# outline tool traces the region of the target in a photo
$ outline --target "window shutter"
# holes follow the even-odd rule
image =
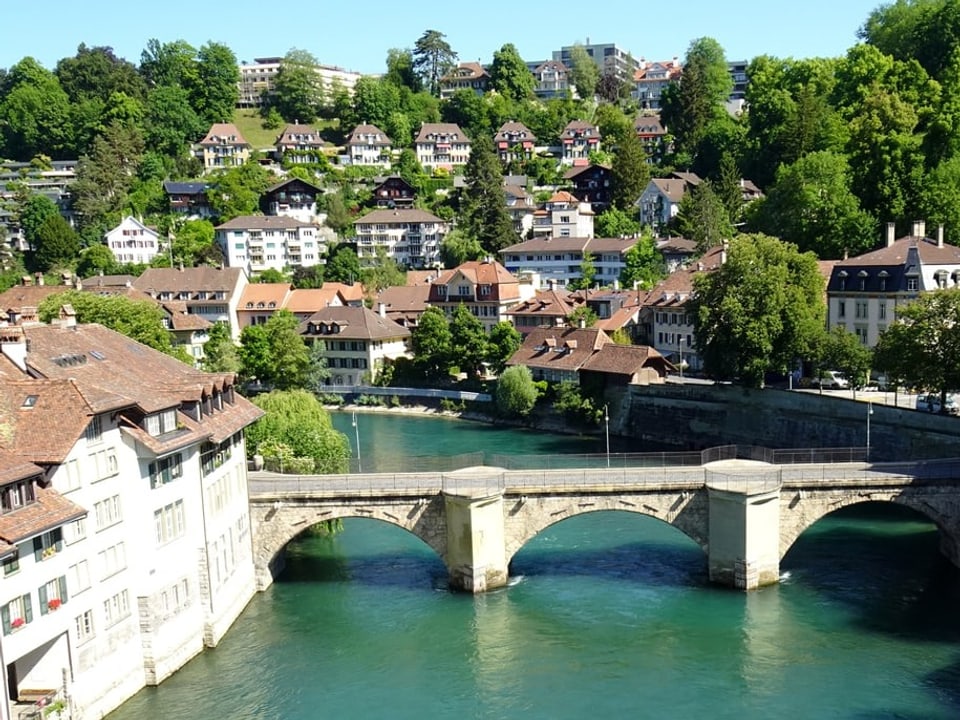
[[[10,634],[12,629],[10,623],[10,614],[9,605],[3,605],[0,609],[0,621],[2,624],[3,633],[6,635]]]
[[[24,612],[25,622],[28,623],[32,622],[33,617],[32,614],[32,606],[31,599],[29,594],[22,596],[24,608]]]
[[[66,603],[68,598],[67,591],[67,582],[65,576],[60,576],[58,580],[59,588],[60,599],[62,603]]]
[[[36,563],[42,561],[43,543],[42,536],[38,536],[33,539],[34,554]]]
[[[38,591],[39,607],[41,615],[45,615],[48,613],[49,609],[47,604],[48,602],[47,590],[46,585],[44,585],[40,587],[39,586]]]

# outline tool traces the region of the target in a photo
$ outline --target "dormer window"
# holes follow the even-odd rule
[[[32,480],[27,479],[7,484],[0,488],[0,512],[7,513],[34,502],[36,498],[35,488]]]
[[[146,416],[144,421],[145,425],[145,429],[151,436],[156,437],[172,431],[176,430],[176,409],[169,409],[158,413]]]

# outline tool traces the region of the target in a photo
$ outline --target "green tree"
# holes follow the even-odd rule
[[[185,155],[192,144],[201,138],[206,128],[202,120],[192,108],[188,92],[182,87],[165,85],[152,90],[147,97],[144,125],[144,137],[147,148],[167,156],[174,157]]]
[[[49,322],[58,317],[60,308],[69,303],[75,311],[77,323],[97,323],[122,334],[144,345],[189,362],[182,350],[173,346],[171,334],[163,326],[164,313],[158,305],[148,300],[132,300],[123,295],[104,296],[86,291],[68,290],[43,299],[39,307],[39,317],[44,322]]]
[[[785,372],[799,358],[809,357],[816,339],[822,331],[825,315],[824,282],[812,253],[799,253],[795,246],[764,235],[738,235],[730,241],[727,260],[715,271],[698,275],[694,280],[694,293],[691,301],[696,343],[707,373],[717,380],[737,380],[749,387],[761,387],[766,371]]]
[[[331,376],[326,354],[326,344],[320,340],[314,340],[309,347],[308,362],[304,378],[304,384],[306,389],[314,393],[322,393]]]
[[[472,89],[460,88],[449,99],[445,101],[441,110],[441,116],[444,122],[456,124],[474,139],[487,135],[493,132],[484,99],[476,94]],[[476,149],[472,147],[471,153]]]
[[[310,267],[298,266],[293,269],[292,276],[289,280],[295,289],[311,289],[322,288],[324,281],[324,265],[317,264]],[[288,282],[284,276],[283,282]]]
[[[414,59],[412,51],[408,49],[390,48],[388,52],[386,61],[387,73],[383,76],[385,80],[399,87],[406,87],[415,93],[421,90],[422,84],[414,65]]]
[[[208,42],[199,49],[197,56],[196,84],[190,89],[194,108],[207,124],[231,121],[239,95],[240,72],[236,56],[228,46],[213,42]]]
[[[269,105],[277,109],[282,117],[289,122],[297,120],[304,123],[312,123],[318,115],[323,102],[323,87],[321,78],[317,72],[318,60],[307,51],[294,48],[287,52],[283,59],[275,80],[274,94],[270,99]]]
[[[508,42],[493,54],[493,60],[489,71],[490,77],[490,83],[493,89],[513,102],[521,102],[533,97],[536,80],[521,57],[516,47]]]
[[[265,324],[248,326],[242,330],[240,339],[241,345],[239,353],[245,377],[255,377],[263,383],[279,389],[302,387],[309,362],[309,353],[303,338],[298,331],[299,321],[290,311],[283,309],[273,314]]]
[[[40,228],[48,218],[59,215],[59,210],[54,202],[46,195],[36,193],[28,195],[23,201],[17,213],[19,224],[29,245],[35,249],[38,245],[38,233]]]
[[[592,100],[596,94],[597,86],[600,78],[600,74],[598,66],[582,44],[577,43],[571,48],[570,57],[570,76],[571,82],[579,97],[585,100]]]
[[[839,259],[847,255],[858,255],[868,250],[874,243],[876,235],[876,221],[859,207],[859,202],[850,189],[850,176],[848,163],[843,155],[824,151],[810,153],[788,166],[781,166],[776,175],[776,181],[764,198],[760,199],[750,211],[750,226],[757,231],[778,235],[781,239],[793,243],[802,251],[812,251],[822,259]]]
[[[209,220],[188,220],[181,225],[174,236],[172,242],[173,263],[181,263],[187,267],[194,267],[205,263],[214,264],[220,251],[215,242],[215,233],[213,225]]]
[[[441,244],[440,252],[445,268],[454,268],[468,261],[480,259],[485,252],[477,239],[468,235],[460,228],[455,228],[445,236]]]
[[[568,283],[568,287],[572,290],[585,289],[589,289],[593,287],[594,282],[596,275],[596,268],[593,255],[589,252],[584,252],[581,261],[579,269],[580,277],[572,280]]]
[[[960,289],[952,288],[921,294],[916,300],[897,307],[897,320],[882,333],[874,352],[874,366],[905,386],[925,388],[939,393],[943,407],[946,394],[960,391]]]
[[[466,374],[468,378],[473,378],[478,376],[482,373],[484,361],[488,352],[487,340],[483,325],[479,319],[469,310],[466,304],[461,303],[455,307],[450,324],[451,352],[453,357],[461,372]]]
[[[72,187],[74,206],[81,228],[96,226],[104,222],[109,214],[119,214],[124,207],[138,174],[143,159],[145,147],[141,132],[136,127],[119,123],[112,123],[103,134],[95,139],[90,154],[80,158],[77,169],[77,177]]]
[[[385,246],[378,245],[375,250],[375,255],[370,265],[362,269],[362,278],[364,286],[371,292],[378,293],[385,288],[406,285],[406,274],[399,266],[394,258],[388,255]]]
[[[487,350],[486,361],[492,372],[496,375],[502,375],[507,362],[520,347],[522,343],[522,336],[509,321],[499,321],[491,330],[487,339]]]
[[[208,339],[203,348],[204,356],[202,360],[202,368],[208,372],[216,372],[239,373],[241,369],[241,364],[237,347],[231,336],[231,330],[228,323],[217,322],[213,325],[208,333]]]
[[[77,234],[65,219],[58,214],[47,218],[37,231],[34,258],[38,268],[44,271],[59,268],[70,267],[76,262],[80,249],[80,243]]]
[[[600,318],[593,309],[585,305],[581,305],[573,310],[566,318],[567,324],[571,327],[578,327],[582,324],[585,327],[594,327]]]
[[[259,273],[255,279],[255,282],[260,283],[283,283],[288,282],[288,278],[282,271],[275,268],[267,268]]]
[[[142,51],[139,70],[149,87],[171,86],[180,87],[188,91],[196,86],[198,81],[197,49],[184,40],[162,43],[153,37],[147,43],[147,47]]]
[[[260,197],[275,179],[271,172],[252,159],[242,165],[229,168],[214,177],[213,186],[207,190],[207,197],[211,207],[222,222],[244,215],[250,215],[258,211]]]
[[[106,245],[98,243],[80,251],[80,258],[76,272],[82,278],[88,278],[100,274],[114,274],[118,268],[118,264],[112,252]]]
[[[522,365],[517,365],[509,368],[504,371],[497,382],[495,394],[495,400],[497,408],[500,413],[509,417],[526,417],[533,409],[539,396],[529,368]]]
[[[609,238],[628,237],[638,234],[641,229],[640,223],[630,211],[621,210],[611,206],[595,217],[595,231],[596,237]]]
[[[361,280],[361,267],[355,250],[349,244],[339,243],[329,251],[324,273],[326,281],[350,284]]]
[[[868,382],[873,356],[871,349],[862,343],[857,335],[840,326],[834,328],[829,332],[824,332],[821,340],[816,347],[815,359],[819,368],[839,370],[849,380],[854,389],[864,386]]]
[[[470,156],[464,171],[465,187],[462,197],[462,224],[465,232],[478,240],[481,246],[487,252],[495,255],[502,249],[519,241],[506,207],[502,170],[493,148],[492,139],[484,134],[473,141]]]
[[[10,68],[0,96],[0,137],[7,156],[19,160],[26,161],[41,152],[56,158],[62,158],[74,151],[70,101],[55,75],[46,70],[29,56]]]
[[[619,140],[611,170],[612,202],[614,207],[627,212],[633,211],[635,204],[649,182],[650,174],[646,153],[636,133],[628,132]]]
[[[81,42],[75,56],[61,59],[57,64],[55,72],[64,90],[73,101],[96,98],[106,103],[114,93],[122,93],[129,97],[141,100],[146,96],[146,86],[135,65],[125,60],[117,58],[110,47],[88,47]]]
[[[920,207],[920,217],[926,218],[931,225],[941,224],[945,226],[946,241],[954,245],[960,244],[960,155],[941,162],[925,175],[921,186]]]
[[[452,341],[450,326],[442,310],[431,306],[421,316],[417,325],[411,332],[411,347],[413,351],[416,363],[423,371],[424,376],[429,379],[438,379],[446,375],[451,363]]]
[[[414,69],[432,95],[439,96],[439,81],[456,63],[457,55],[446,40],[444,34],[435,30],[426,30],[416,42],[412,53]]]
[[[645,233],[631,248],[626,251],[624,258],[624,268],[621,272],[620,279],[621,286],[625,288],[631,288],[635,286],[645,290],[652,288],[657,281],[664,277],[666,273],[662,254],[657,250],[656,243],[651,234]]]
[[[351,451],[348,438],[333,427],[329,414],[312,393],[304,390],[274,391],[257,396],[253,401],[266,414],[245,430],[248,452],[253,455],[272,445],[280,444],[289,447],[295,457],[310,459],[308,467],[298,462],[298,468],[301,472],[325,474],[346,472]]]
[[[734,235],[734,229],[724,204],[714,191],[712,181],[705,180],[683,196],[675,222],[681,235],[697,243],[697,252],[702,253]]]
[[[339,237],[345,237],[350,235],[353,229],[353,217],[345,204],[342,190],[328,196],[327,200],[325,224],[336,232]]]

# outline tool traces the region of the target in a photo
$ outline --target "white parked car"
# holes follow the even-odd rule
[[[833,389],[845,389],[849,388],[849,382],[845,375],[838,371],[832,370],[825,370],[820,372],[819,377],[816,377],[811,380],[811,386]]]
[[[923,411],[934,413],[944,412],[951,415],[956,415],[960,414],[960,406],[958,406],[956,399],[953,395],[947,395],[944,407],[941,407],[940,395],[938,393],[920,394],[916,401],[916,409]]]

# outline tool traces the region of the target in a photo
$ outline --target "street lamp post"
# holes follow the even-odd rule
[[[358,473],[362,473],[362,467],[360,450],[359,431],[356,412],[353,412],[352,417],[352,425],[355,431],[355,436],[357,452],[358,468]]]
[[[604,410],[605,431],[606,445],[606,464],[608,469],[610,466],[610,451],[609,428],[609,420],[608,405],[605,403]]]
[[[683,339],[684,341],[683,335],[679,335],[679,340],[678,344],[679,348],[679,375],[681,382],[683,379]]]
[[[866,460],[869,461],[871,437],[870,436],[870,431],[871,415],[873,414],[872,401],[868,400],[867,407],[868,405],[866,421]]]

